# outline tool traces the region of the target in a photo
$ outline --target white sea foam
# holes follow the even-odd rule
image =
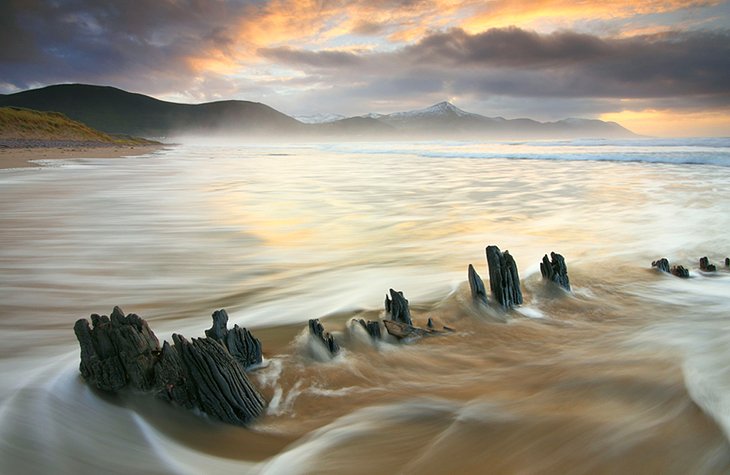
[[[627,140],[547,140],[539,141],[474,143],[470,142],[424,142],[406,147],[389,144],[342,144],[327,147],[331,150],[342,150],[351,153],[398,155],[414,155],[425,158],[494,159],[554,160],[569,161],[604,161],[658,163],[666,164],[730,166],[730,138],[656,139],[646,138]]]
[[[517,312],[529,318],[534,318],[539,319],[546,318],[546,314],[539,309],[540,308],[529,306],[521,306],[516,309]]]

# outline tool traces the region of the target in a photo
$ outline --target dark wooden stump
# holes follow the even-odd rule
[[[150,390],[154,385],[154,367],[160,350],[158,340],[145,321],[135,314],[125,315],[119,307],[114,307],[110,317],[91,314],[92,327],[87,319],[79,319],[74,326],[74,331],[79,342],[81,350],[80,372],[88,383],[104,391],[115,392],[129,385],[138,390]]]
[[[570,292],[571,289],[567,272],[567,266],[563,256],[554,252],[551,252],[549,260],[547,255],[544,256],[540,265],[541,273],[544,278],[557,284]]]
[[[317,340],[324,344],[331,356],[335,356],[340,352],[340,348],[334,337],[330,333],[325,331],[323,326],[318,319],[309,319],[309,326],[310,334]]]
[[[227,312],[223,309],[215,311],[212,315],[213,323],[211,328],[205,331],[206,336],[215,340],[224,345],[232,356],[247,368],[261,363],[263,359],[261,345],[260,341],[253,336],[247,329],[236,325],[230,330],[227,328],[228,316]]]
[[[388,333],[399,339],[419,337],[430,336],[441,333],[435,330],[419,328],[417,327],[392,320],[384,320],[383,322]]]
[[[670,270],[671,274],[677,277],[684,278],[689,278],[689,270],[680,265],[676,266],[672,266]]]
[[[670,268],[668,260],[666,258],[662,258],[660,259],[652,262],[652,267],[657,269],[663,272],[669,273],[670,272]]]
[[[714,264],[710,264],[709,261],[708,257],[704,257],[700,258],[699,262],[700,268],[700,269],[706,272],[714,272],[716,271],[716,267]]]
[[[382,335],[380,325],[378,321],[368,321],[366,322],[363,318],[358,320],[359,323],[373,339],[381,339]]]
[[[392,289],[389,289],[390,299],[386,294],[385,303],[385,310],[390,316],[392,320],[408,325],[412,325],[412,321],[409,306],[408,300],[404,298],[403,292]]]
[[[486,290],[483,281],[479,275],[471,264],[469,264],[468,271],[468,279],[473,300],[485,303],[487,303],[487,299]]]
[[[248,424],[261,414],[265,407],[265,400],[252,385],[246,375],[243,365],[233,358],[222,344],[211,338],[194,338],[189,342],[182,336],[173,334],[174,347],[178,353],[186,376],[185,381],[189,384],[188,393],[193,395],[198,407],[201,411],[226,423],[241,425]]]
[[[523,299],[520,286],[519,276],[516,264],[514,260],[507,250],[503,254],[497,246],[487,246],[486,251],[486,256],[489,269],[491,295],[503,308],[508,309],[523,303]]]
[[[174,347],[165,341],[161,350],[157,338],[143,319],[133,314],[125,316],[120,307],[115,307],[110,318],[93,314],[91,318],[91,327],[87,319],[79,319],[73,327],[81,348],[80,371],[86,382],[104,391],[115,392],[128,388],[138,391],[150,392],[160,398],[186,408],[198,410],[223,422],[240,425],[247,425],[264,412],[266,402],[247,378],[243,364],[233,357],[226,347],[213,337],[196,339],[189,342],[179,335],[173,335]],[[210,332],[215,335],[220,335],[222,318],[219,314]]]

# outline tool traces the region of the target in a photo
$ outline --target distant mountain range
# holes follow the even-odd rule
[[[0,106],[13,106],[45,111],[61,112],[71,118],[108,133],[160,138],[194,134],[208,136],[215,134],[254,139],[269,136],[278,138],[311,139],[442,139],[453,138],[476,139],[553,138],[626,138],[637,136],[617,123],[583,119],[567,119],[555,122],[540,122],[529,119],[506,119],[499,117],[488,117],[464,111],[446,101],[424,109],[386,114],[370,114],[348,118],[334,114],[315,114],[295,119],[261,103],[235,100],[195,104],[184,104],[169,102],[111,87],[76,84],[62,84],[0,96]]]
[[[398,112],[385,115],[379,114],[368,114],[364,117],[375,119],[396,129],[419,135],[425,134],[438,136],[440,131],[448,129],[450,136],[474,137],[482,135],[492,138],[581,138],[625,138],[637,135],[616,123],[597,120],[571,118],[553,122],[539,122],[528,118],[508,119],[500,117],[488,117],[462,110],[448,102],[442,102],[427,108],[404,112]]]

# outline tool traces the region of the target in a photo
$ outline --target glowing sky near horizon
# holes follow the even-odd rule
[[[580,117],[614,120],[641,134],[730,136],[730,1],[709,0],[671,1],[585,0],[501,0],[479,1],[425,0],[311,1],[288,0],[141,0],[137,1],[85,0],[11,0],[0,3],[0,94],[61,82],[104,84],[179,102],[200,102],[223,99],[243,99],[263,102],[290,115],[333,113],[347,115],[408,110],[447,100],[466,110],[490,116],[527,117],[543,120]]]

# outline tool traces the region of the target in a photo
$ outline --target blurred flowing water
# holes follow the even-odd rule
[[[497,143],[368,143],[283,145],[185,144],[146,157],[52,162],[40,169],[0,170],[0,473],[707,473],[730,472],[730,272],[721,264],[730,251],[730,139],[681,141],[664,140]],[[78,373],[79,352],[72,329],[75,319],[109,311],[116,305],[145,317],[161,340],[178,331],[188,337],[202,336],[214,309],[227,308],[233,322],[250,328],[263,342],[266,365],[250,375],[270,402],[267,414],[249,429],[222,425],[139,395],[107,395],[89,389]],[[487,278],[484,247],[490,243],[511,251],[520,269],[526,304],[508,313],[472,304],[465,275],[470,262]],[[390,287],[404,291],[418,325],[430,317],[457,330],[453,335],[401,345],[389,340],[373,344],[350,319],[382,317],[382,300]],[[345,351],[331,362],[318,360],[305,330],[306,319],[319,317],[340,341]],[[574,291],[565,293],[540,280],[539,260],[552,250],[565,255]],[[652,271],[650,263],[661,256],[690,268],[692,278],[684,280]],[[700,272],[696,262],[705,254],[720,267],[714,274]]]

